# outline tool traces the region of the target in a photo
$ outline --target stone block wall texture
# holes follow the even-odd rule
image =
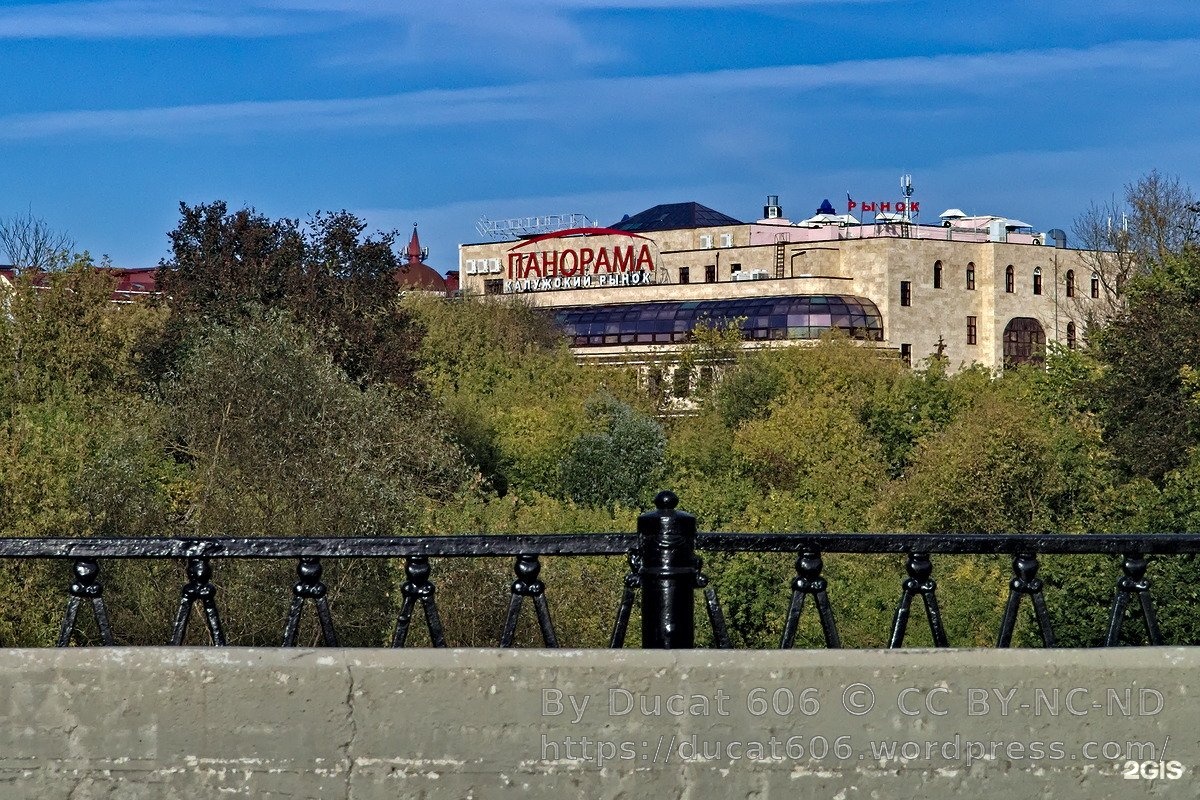
[[[681,651],[136,649],[0,650],[0,798],[44,800],[230,798],[623,798],[688,799],[982,797],[1031,798],[1200,797],[1200,650],[1161,648],[1076,651]]]

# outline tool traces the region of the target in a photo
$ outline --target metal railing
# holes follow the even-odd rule
[[[430,559],[513,557],[515,577],[499,646],[512,647],[524,599],[531,599],[545,646],[560,646],[540,572],[542,556],[627,556],[629,565],[609,644],[622,648],[639,591],[641,596],[641,647],[668,649],[695,647],[695,592],[702,591],[714,642],[720,647],[732,646],[716,591],[705,574],[697,551],[733,553],[796,553],[795,570],[780,648],[793,648],[802,609],[810,596],[814,602],[827,648],[842,646],[823,571],[825,553],[907,554],[906,570],[888,644],[893,648],[903,645],[914,599],[921,597],[934,646],[947,647],[948,641],[937,599],[932,556],[974,554],[1011,555],[1013,572],[996,646],[1010,647],[1022,598],[1029,597],[1043,645],[1056,645],[1039,573],[1041,554],[1115,554],[1123,557],[1121,574],[1117,576],[1104,646],[1116,646],[1130,602],[1137,602],[1150,644],[1162,644],[1146,573],[1150,555],[1200,554],[1200,535],[969,535],[925,534],[697,533],[695,517],[677,510],[678,497],[668,491],[655,497],[655,509],[639,516],[636,534],[467,535],[418,537],[324,538],[221,538],[199,539],[114,538],[79,539],[51,538],[0,539],[0,559],[62,558],[73,562],[73,576],[57,646],[69,645],[82,607],[91,605],[103,645],[115,642],[103,596],[100,562],[105,559],[182,559],[186,564],[187,583],[182,587],[170,644],[181,645],[198,604],[213,645],[227,644],[213,584],[213,563],[228,559],[296,559],[298,571],[282,641],[284,647],[295,646],[304,607],[310,603],[316,610],[322,644],[336,646],[338,641],[322,577],[322,558],[405,559],[401,607],[392,632],[391,647],[405,647],[419,605],[433,646],[446,647]]]

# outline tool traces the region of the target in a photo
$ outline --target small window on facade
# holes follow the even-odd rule
[[[741,263],[730,263],[730,270],[731,274],[736,274],[740,272],[742,267]]]
[[[1074,281],[1074,271],[1069,269],[1066,273],[1066,284],[1065,289],[1067,297],[1074,297],[1075,293]]]
[[[682,367],[676,367],[673,372],[671,389],[672,395],[678,398],[686,398],[690,396],[692,385],[692,375],[690,369]]]
[[[933,269],[933,285],[935,289],[942,289],[942,270],[943,272],[942,262],[939,260],[935,262]]]
[[[902,306],[911,306],[911,281],[900,281],[900,301]]]
[[[1068,322],[1066,329],[1067,345],[1069,349],[1075,349],[1076,345],[1076,328],[1074,322]]]
[[[500,279],[489,279],[484,281],[484,295],[490,295],[501,294],[503,291],[503,281]]]
[[[656,396],[662,391],[663,377],[662,369],[659,367],[653,367],[649,369],[647,377],[647,387],[649,392],[652,396]]]
[[[1015,289],[1015,274],[1013,265],[1007,265],[1005,273],[1005,293],[1014,293]]]
[[[967,316],[967,344],[972,345],[977,345],[977,320],[976,316]]]
[[[912,345],[907,343],[902,343],[900,346],[900,356],[903,363],[908,366],[911,366],[912,357],[911,353]]]
[[[690,267],[679,267],[679,284],[686,284],[690,283]]]
[[[966,271],[966,288],[969,290],[975,290],[975,266],[973,262],[969,262]]]
[[[1098,272],[1093,272],[1091,279],[1091,297],[1094,299],[1098,299],[1100,295],[1100,277]]]
[[[715,265],[705,265],[705,283],[711,283],[716,282],[716,269]]]
[[[1033,276],[1033,295],[1042,295],[1042,273],[1040,267],[1034,269]]]

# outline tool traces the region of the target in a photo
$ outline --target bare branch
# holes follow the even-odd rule
[[[34,216],[30,210],[25,213],[6,218],[0,218],[0,251],[6,254],[9,263],[18,269],[31,269],[48,270],[65,263],[75,245],[74,240],[65,232],[53,230],[44,219]]]
[[[1072,315],[1087,329],[1114,317],[1124,309],[1124,288],[1129,279],[1149,272],[1162,264],[1171,255],[1200,244],[1200,204],[1189,188],[1177,178],[1152,171],[1140,179],[1125,186],[1123,200],[1111,199],[1105,204],[1092,204],[1073,224],[1073,234],[1081,250],[1080,256],[1091,273],[1078,276],[1082,290],[1076,294]],[[1091,298],[1091,282],[1098,279],[1102,303],[1098,308],[1085,300]]]

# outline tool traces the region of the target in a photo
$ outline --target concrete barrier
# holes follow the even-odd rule
[[[991,796],[1072,798],[1200,796],[1200,650],[1163,648],[1072,651],[612,651],[155,649],[0,650],[0,798],[54,800],[235,797],[278,798],[684,798],[862,798]]]

